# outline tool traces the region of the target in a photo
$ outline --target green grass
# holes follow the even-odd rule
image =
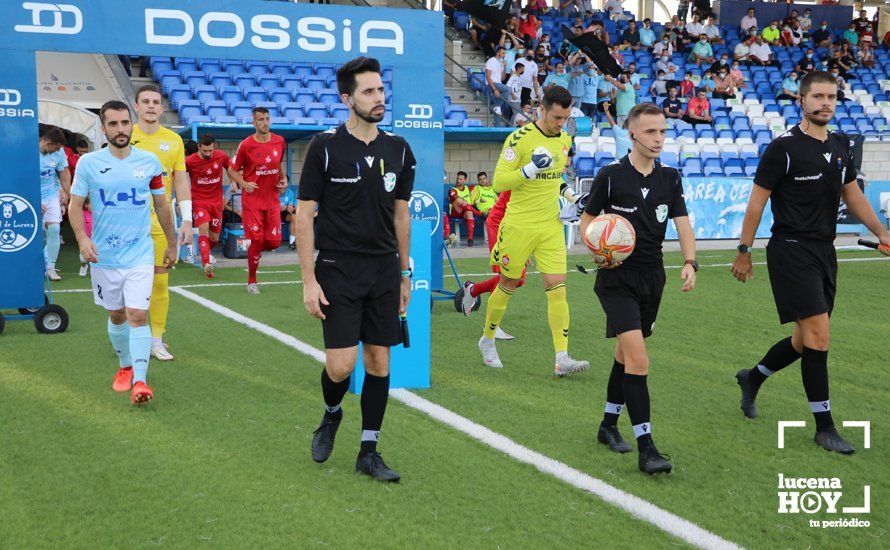
[[[404,475],[397,487],[374,484],[352,472],[360,426],[358,400],[348,396],[336,451],[325,466],[312,463],[307,448],[320,414],[319,363],[174,294],[167,340],[178,359],[170,364],[152,363],[150,377],[158,399],[140,410],[109,388],[115,362],[104,329],[103,315],[88,293],[56,295],[72,317],[67,334],[38,336],[30,323],[8,323],[0,342],[0,418],[4,419],[0,449],[0,547],[196,546],[206,543],[230,547],[307,546],[437,547],[674,546],[680,542],[595,498],[496,452],[395,401],[390,403],[381,441],[383,456]],[[518,339],[498,344],[505,370],[482,367],[476,346],[485,307],[468,320],[441,301],[433,313],[433,387],[420,395],[540,452],[665,508],[725,538],[748,547],[887,547],[886,426],[890,418],[884,399],[890,387],[881,350],[890,328],[885,291],[890,262],[841,263],[830,359],[832,401],[836,420],[871,420],[873,447],[848,458],[823,452],[812,443],[812,425],[796,364],[767,382],[759,397],[760,418],[750,422],[741,416],[733,373],[756,362],[768,347],[789,332],[778,325],[764,266],[752,285],[736,284],[725,267],[702,268],[695,293],[681,294],[678,270],[668,270],[668,286],[650,348],[652,411],[655,441],[675,460],[674,474],[653,479],[637,472],[635,454],[616,456],[594,441],[611,361],[611,342],[604,340],[604,317],[592,291],[593,275],[569,274],[573,356],[591,360],[591,371],[562,381],[552,378],[552,353],[540,276],[533,275],[511,301],[503,326]],[[871,484],[872,514],[858,516],[872,522],[868,529],[812,529],[808,519],[834,519],[826,514],[777,515],[777,473],[801,477],[840,477],[846,491],[840,505],[861,506],[862,484]],[[264,285],[260,296],[247,296],[242,286],[192,288],[195,292],[320,348],[322,327],[303,313],[298,284]],[[786,432],[786,450],[776,449],[776,420],[807,420],[811,428]],[[61,288],[84,288],[67,249]],[[179,267],[170,280],[176,285],[204,283],[197,270]],[[244,282],[243,268],[219,269],[216,282]],[[461,273],[485,272],[484,259],[459,261]],[[728,262],[729,253],[702,252],[701,264]],[[262,282],[296,280],[294,273],[260,275]],[[860,430],[843,431],[861,449]],[[625,414],[618,425],[627,438],[632,434]],[[843,251],[841,258],[873,255]]]

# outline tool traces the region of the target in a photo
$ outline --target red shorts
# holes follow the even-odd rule
[[[281,232],[280,209],[278,206],[273,208],[260,210],[244,208],[242,212],[242,223],[244,230],[245,236],[252,241],[265,241],[268,246],[277,248],[281,241]]]
[[[223,205],[220,203],[216,204],[204,203],[193,203],[192,207],[193,215],[193,226],[198,227],[206,223],[210,223],[210,232],[217,233],[221,232]]]
[[[469,210],[466,210],[464,206],[460,206],[460,207],[453,203],[450,210],[450,217],[455,218],[463,218]]]

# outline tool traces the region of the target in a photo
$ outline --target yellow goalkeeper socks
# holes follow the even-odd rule
[[[151,301],[149,307],[150,324],[152,337],[158,339],[162,338],[165,332],[170,303],[169,288],[169,273],[154,273]]]
[[[514,292],[499,284],[491,294],[487,304],[486,317],[483,335],[485,338],[494,339],[496,330],[502,319],[506,310],[508,303]]]
[[[548,303],[548,320],[551,330],[554,347],[554,351],[558,353],[567,351],[568,343],[568,337],[570,318],[566,294],[566,286],[563,282],[547,288],[545,291]]]

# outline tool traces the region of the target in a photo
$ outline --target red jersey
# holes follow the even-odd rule
[[[76,166],[80,156],[67,146],[63,146],[64,151],[66,156],[71,177],[71,181],[73,182]]]
[[[243,209],[263,210],[280,208],[279,196],[277,186],[280,178],[281,164],[284,156],[286,145],[283,137],[271,133],[271,138],[269,142],[261,143],[256,141],[254,136],[249,136],[241,142],[231,164],[234,170],[241,171],[245,181],[257,183],[259,187],[251,193],[243,192],[242,197]]]
[[[191,197],[194,202],[208,204],[221,204],[223,195],[222,183],[223,179],[223,171],[230,165],[230,157],[225,153],[217,149],[213,151],[210,159],[204,159],[198,152],[186,157],[185,161],[191,184]]]
[[[488,212],[486,223],[489,223],[499,225],[504,216],[508,204],[511,196],[511,192],[510,190],[500,193],[500,194],[496,202]]]

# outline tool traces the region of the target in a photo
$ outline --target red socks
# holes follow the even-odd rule
[[[264,244],[263,240],[252,240],[250,245],[248,248],[248,284],[257,283],[256,274]]]
[[[202,236],[204,235],[198,237],[198,241],[202,265],[206,265],[210,263],[210,241],[208,236]]]

